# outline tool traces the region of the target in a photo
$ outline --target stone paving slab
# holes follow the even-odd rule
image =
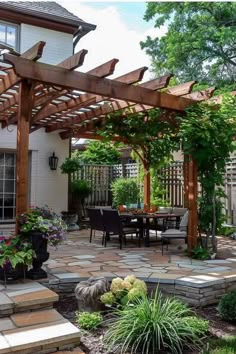
[[[64,319],[62,315],[60,315],[55,309],[51,309],[49,310],[45,310],[29,312],[20,313],[12,315],[10,317],[15,326],[20,327],[25,327],[43,323],[47,323],[59,321]]]
[[[4,340],[6,340],[12,352],[19,350],[24,351],[22,350],[30,348],[33,354],[33,347],[46,346],[51,344],[55,347],[60,346],[60,342],[70,339],[73,343],[73,340],[79,342],[79,336],[80,332],[78,328],[66,320],[61,320],[47,324],[42,324],[36,325],[4,331],[2,333]],[[2,354],[1,351],[2,348],[0,346],[0,353]]]
[[[46,290],[40,290],[35,292],[29,293],[22,295],[12,296],[11,298],[16,308],[25,307],[33,305],[52,303],[56,301],[59,299],[58,295],[54,292],[48,289],[44,289]]]
[[[9,298],[5,293],[1,292],[0,295],[0,313],[3,309],[4,310],[10,309],[14,307],[14,301]]]

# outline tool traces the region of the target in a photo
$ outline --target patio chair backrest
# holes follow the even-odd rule
[[[187,231],[188,223],[189,215],[189,211],[187,210],[182,218],[181,222],[180,223],[180,231]]]
[[[93,207],[96,209],[112,209],[112,206],[101,206],[97,205]]]
[[[103,221],[105,229],[105,231],[109,233],[120,234],[122,231],[122,226],[118,210],[110,209],[103,209],[102,211]]]
[[[89,208],[87,208],[87,211],[90,222],[90,225],[93,230],[104,231],[104,227],[103,220],[102,216],[101,209]]]
[[[166,213],[171,214],[172,212],[172,207],[159,207],[158,209],[158,213]]]
[[[188,209],[187,208],[175,207],[174,207],[172,211],[173,213],[174,214],[180,216],[184,216],[184,215]]]

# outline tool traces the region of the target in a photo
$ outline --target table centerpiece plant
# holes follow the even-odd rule
[[[34,279],[47,278],[47,273],[41,268],[43,263],[49,259],[49,254],[47,251],[47,244],[57,247],[58,244],[64,240],[67,228],[65,223],[60,216],[47,206],[41,207],[30,207],[26,212],[19,215],[17,219],[18,221],[19,230],[21,234],[28,237],[32,244],[32,248],[35,252],[35,256],[32,263],[33,267],[27,274],[29,278]]]

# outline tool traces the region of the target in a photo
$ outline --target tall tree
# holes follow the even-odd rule
[[[198,80],[202,83],[219,86],[235,84],[236,74],[236,3],[232,2],[188,2],[148,2],[145,14],[144,19],[148,21],[155,18],[155,27],[159,28],[163,25],[167,26],[167,31],[165,35],[160,38],[155,38],[147,37],[145,41],[141,43],[141,47],[152,57],[153,68],[156,73],[161,74],[168,72],[172,72],[183,81]]]

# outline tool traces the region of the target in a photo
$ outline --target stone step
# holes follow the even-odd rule
[[[78,345],[80,340],[80,330],[67,320],[62,317],[55,309],[50,309],[48,310],[39,310],[28,312],[14,314],[6,318],[2,318],[0,321],[0,354],[7,354],[11,353],[18,354],[29,354],[33,353],[42,354],[50,353],[60,351],[64,351]],[[78,349],[78,353],[84,353],[81,351]]]
[[[58,295],[41,284],[34,281],[27,280],[20,282],[8,284],[6,289],[3,285],[0,285],[0,317],[4,317],[12,314],[17,312],[28,311],[38,309],[48,308],[52,307],[54,302],[58,301]]]

